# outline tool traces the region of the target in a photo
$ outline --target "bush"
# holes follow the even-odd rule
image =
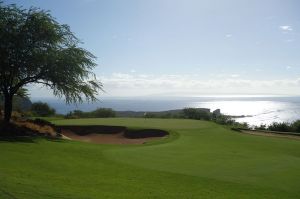
[[[158,116],[156,114],[152,113],[145,113],[144,116],[146,118],[157,118]]]
[[[300,134],[300,120],[298,120],[292,123],[282,122],[274,122],[267,127],[265,124],[261,124],[260,126],[255,126],[254,129],[259,130],[268,130],[272,131],[289,132],[299,132]]]
[[[221,115],[215,118],[215,122],[222,125],[234,125],[236,122],[230,117],[225,115]]]
[[[47,103],[39,102],[35,102],[37,103],[33,103],[31,107],[31,111],[34,116],[39,116],[43,117],[50,116],[54,115],[56,111],[54,110],[56,109],[51,108]]]
[[[267,130],[267,126],[264,124],[259,125],[261,126],[255,126],[254,129],[259,130]]]
[[[296,121],[291,124],[291,128],[292,128],[294,132],[299,132],[300,134],[300,120],[298,120]]]
[[[289,132],[293,131],[293,130],[290,124],[285,122],[273,122],[272,124],[268,126],[268,130],[274,131]]]
[[[86,118],[104,118],[115,117],[116,115],[115,111],[113,109],[109,108],[99,108],[95,110],[90,112],[85,112],[78,110],[76,110],[72,111],[65,115],[65,118],[69,119]]]
[[[180,113],[165,112],[161,113],[153,113],[149,112],[151,113],[146,113],[144,114],[144,118],[160,118],[164,119],[169,118],[185,118],[180,111]]]
[[[84,114],[85,114],[83,111],[79,110],[73,110],[75,111],[71,111],[65,115],[65,118],[68,119],[73,119],[84,118]]]
[[[241,123],[237,122],[234,122],[233,126],[236,128],[245,129],[249,129],[249,124],[246,122]]]
[[[97,110],[91,112],[90,115],[91,113],[91,117],[100,118],[104,118],[115,117],[116,115],[115,111],[110,108],[100,108],[96,109]]]
[[[63,117],[66,119],[78,119],[81,118],[76,115],[73,115],[72,112],[73,111],[70,112]]]
[[[211,120],[211,113],[209,111],[201,110],[203,109],[189,108],[184,108],[183,110],[183,114],[185,118],[189,119],[206,120]]]

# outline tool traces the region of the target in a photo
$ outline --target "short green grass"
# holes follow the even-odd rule
[[[244,198],[300,198],[300,141],[282,138],[276,138],[248,135],[235,132],[214,123],[194,120],[160,119],[141,119],[115,118],[113,119],[94,119],[52,120],[59,125],[122,125],[134,128],[158,128],[168,130],[172,133],[169,138],[139,146],[109,145],[101,145],[69,141],[54,141],[41,139],[9,142],[5,141],[0,141],[0,198],[79,198],[123,198]]]

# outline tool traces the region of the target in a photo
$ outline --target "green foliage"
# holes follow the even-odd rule
[[[55,114],[56,110],[52,108],[46,103],[40,102],[37,102],[33,103],[31,107],[31,111],[34,117],[35,116],[39,116],[43,117],[56,115]]]
[[[213,116],[213,121],[218,124],[225,125],[229,126],[234,129],[249,129],[250,127],[248,123],[246,122],[237,122],[229,116],[220,114],[221,115],[215,116]]]
[[[113,109],[109,108],[97,108],[96,110],[89,112],[84,112],[80,110],[76,110],[72,111],[67,114],[66,114],[65,118],[69,119],[84,118],[104,118],[115,117],[116,115],[115,111]]]
[[[234,122],[232,126],[233,126],[233,128],[245,129],[249,129],[250,127],[248,123],[246,122],[241,122],[243,123],[238,122]]]
[[[68,25],[60,24],[51,16],[49,12],[36,8],[24,9],[15,5],[5,5],[0,2],[0,39],[1,43],[0,48],[0,89],[6,101],[5,110],[5,117],[9,122],[11,111],[11,102],[14,95],[18,93],[23,86],[32,83],[39,83],[53,90],[54,95],[61,97],[65,97],[66,103],[72,103],[81,102],[85,99],[91,101],[96,100],[96,96],[102,88],[102,84],[97,80],[92,70],[95,66],[95,56],[88,51],[80,47],[80,42],[71,31]]]
[[[235,123],[235,121],[230,117],[225,115],[221,115],[215,118],[214,119],[215,122],[222,125],[234,125]]]
[[[113,109],[109,108],[99,108],[91,112],[91,116],[97,118],[104,118],[115,117],[116,115],[115,111]]]
[[[298,120],[296,121],[291,124],[291,128],[292,128],[294,132],[296,132],[300,133],[300,120]]]
[[[159,116],[157,114],[151,113],[145,113],[144,116],[146,118],[158,118]]]
[[[144,114],[144,118],[165,118],[163,119],[172,118],[182,118],[183,120],[184,116],[180,111],[179,113],[175,112],[176,113],[170,112],[161,112],[163,113],[158,112],[158,113],[149,112]]]
[[[259,130],[267,130],[268,127],[266,126],[268,125],[262,124],[259,126],[255,126],[254,129]]]
[[[293,130],[290,124],[285,122],[274,122],[268,126],[268,130],[275,131],[285,132],[289,132],[293,131]]]
[[[194,108],[184,108],[183,110],[183,114],[185,118],[189,119],[206,120],[211,120],[212,116],[210,112],[208,111],[210,110],[205,110]]]
[[[300,120],[298,120],[291,123],[283,122],[274,122],[267,127],[266,129],[271,131],[288,132],[293,132],[300,133]]]
[[[66,117],[64,118],[69,119],[84,118],[85,117],[85,113],[83,111],[79,110],[73,110],[75,111],[71,111],[64,116]]]

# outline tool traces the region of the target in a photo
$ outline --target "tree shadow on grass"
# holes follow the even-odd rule
[[[48,141],[59,143],[65,143],[66,141],[67,140],[57,137],[44,137],[43,139],[47,140]]]
[[[51,137],[39,136],[0,136],[0,144],[4,142],[8,142],[23,143],[38,143],[38,141],[44,140],[52,142],[63,143],[66,141],[60,138]]]
[[[5,142],[17,142],[32,143],[36,143],[39,138],[31,136],[0,136],[0,143]]]

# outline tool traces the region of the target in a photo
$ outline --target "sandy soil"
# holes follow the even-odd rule
[[[156,137],[143,138],[135,139],[129,139],[124,137],[122,132],[114,134],[101,134],[93,133],[86,135],[78,135],[73,132],[69,130],[62,130],[62,134],[67,138],[74,140],[88,142],[102,144],[145,144],[143,143],[153,140],[160,139],[162,138]]]
[[[280,137],[284,138],[295,139],[300,140],[300,136],[294,135],[288,135],[280,134],[272,133],[268,133],[257,131],[251,131],[243,130],[240,132],[254,135],[264,136],[273,137]]]

